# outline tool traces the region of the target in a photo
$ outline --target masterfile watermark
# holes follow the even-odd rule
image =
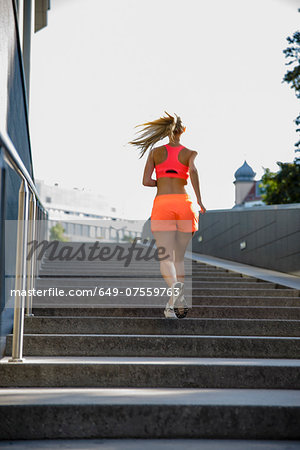
[[[46,296],[50,297],[65,296],[84,296],[82,295],[90,296],[97,295],[92,289],[69,289],[67,295],[64,289],[60,289],[56,287],[51,287],[46,289],[36,289],[36,288],[25,290],[11,289],[11,295],[18,295],[22,297],[34,297],[36,296],[41,297]]]
[[[13,296],[17,295],[23,297],[69,297],[80,296],[78,297],[87,296],[97,296],[101,297],[105,296],[109,297],[122,295],[128,297],[143,296],[163,296],[165,295],[172,296],[172,288],[162,287],[133,287],[121,288],[115,287],[109,288],[100,286],[96,286],[92,289],[86,289],[82,288],[74,289],[60,289],[56,287],[52,287],[44,289],[36,289],[36,288],[25,290],[27,289],[11,289],[9,293]],[[179,293],[179,288],[174,289],[175,294]]]
[[[151,240],[150,244],[146,247],[137,247],[136,245],[140,240],[142,244],[149,244],[148,240],[144,240],[140,237],[136,237],[133,241],[131,245],[125,248],[117,244],[114,248],[104,245],[106,244],[100,245],[100,241],[96,241],[92,244],[83,242],[76,250],[75,248],[67,243],[63,243],[57,240],[52,241],[44,240],[40,242],[36,240],[28,242],[29,250],[27,254],[27,260],[30,260],[36,252],[37,260],[41,260],[47,251],[50,251],[47,255],[49,261],[70,261],[74,260],[81,261],[108,261],[114,259],[118,261],[124,261],[124,267],[128,267],[134,256],[134,261],[150,261],[151,259],[157,261],[162,261],[169,258],[169,256],[166,252],[165,247],[158,247],[154,250],[155,240]]]
[[[164,233],[167,241],[155,238],[148,228],[148,222],[137,224],[89,220],[80,219],[77,223],[63,223],[64,235],[60,234],[51,220],[48,224],[36,220],[34,234],[28,231],[21,284],[16,282],[21,278],[16,276],[16,239],[19,221],[9,220],[5,221],[5,243],[6,247],[5,276],[6,303],[12,304],[11,299],[20,298],[27,304],[31,303],[33,308],[164,308],[172,293],[166,271],[169,266],[169,261],[176,261],[176,250],[170,250],[169,242],[173,235]],[[184,294],[188,304],[192,305],[192,261],[185,259],[184,267],[177,263],[176,270],[180,277],[184,278]],[[82,228],[82,236],[76,235],[78,225]],[[174,235],[174,249],[178,245]]]

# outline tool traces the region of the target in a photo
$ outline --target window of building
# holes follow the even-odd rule
[[[82,228],[80,224],[76,224],[75,227],[75,234],[77,235],[81,235],[82,233]]]

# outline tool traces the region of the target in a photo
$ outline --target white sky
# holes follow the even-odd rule
[[[280,83],[287,68],[282,50],[287,46],[286,38],[299,28],[299,15],[300,0],[184,0],[52,0],[48,18],[48,27],[34,35],[32,51],[30,120],[34,171],[35,177],[51,184],[57,182],[64,186],[90,189],[111,198],[113,203],[123,208],[128,218],[145,219],[149,218],[156,189],[142,186],[141,181],[146,158],[139,159],[137,150],[126,143],[135,137],[135,125],[160,117],[166,111],[180,115],[187,129],[182,138],[182,144],[198,152],[197,162],[203,202],[207,209],[231,208],[234,204],[234,173],[246,160],[257,174],[256,180],[262,176],[264,166],[277,171],[276,161],[291,161],[295,158],[294,145],[297,139],[294,121],[299,112],[299,101],[286,83]]]

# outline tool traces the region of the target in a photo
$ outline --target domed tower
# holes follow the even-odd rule
[[[238,169],[236,171],[234,175],[236,180],[233,182],[235,185],[235,206],[242,205],[248,193],[252,187],[255,182],[254,178],[256,174],[251,167],[247,164],[246,159],[242,166]]]

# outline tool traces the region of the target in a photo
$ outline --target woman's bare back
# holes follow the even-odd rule
[[[186,194],[185,185],[187,184],[187,180],[180,178],[162,177],[157,180],[157,195],[172,194]],[[165,146],[161,146],[153,149],[153,158],[155,166],[163,162],[167,159],[167,150]],[[187,166],[189,165],[189,160],[193,152],[185,147],[178,153],[178,160],[183,164]]]

